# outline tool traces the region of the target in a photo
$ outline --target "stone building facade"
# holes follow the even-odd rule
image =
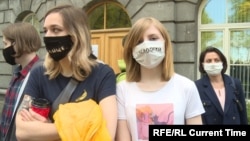
[[[197,51],[198,53],[197,44],[198,40],[197,35],[198,10],[203,0],[114,0],[121,4],[125,9],[130,19],[132,24],[138,19],[142,17],[149,16],[155,17],[163,23],[167,29],[170,34],[173,45],[174,51],[174,60],[175,68],[176,72],[185,76],[186,76],[192,80],[197,80]],[[89,3],[95,1],[98,3],[105,0],[37,0],[0,0],[0,29],[1,29],[10,23],[13,23],[23,16],[26,12],[31,12],[35,13],[40,23],[39,28],[41,35],[42,40],[42,24],[44,15],[48,9],[58,5],[65,4],[71,4],[78,7],[83,7]],[[9,64],[5,63],[4,59],[1,52],[0,57],[0,96],[2,100],[11,77],[11,73],[13,69]],[[38,53],[42,59],[45,54],[45,50],[43,47]],[[0,51],[2,52],[3,47],[2,38],[2,33],[0,33]]]

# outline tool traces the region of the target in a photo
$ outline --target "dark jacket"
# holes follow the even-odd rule
[[[207,75],[204,76],[200,79],[195,81],[195,83],[198,89],[200,96],[201,99],[206,112],[202,114],[202,118],[203,124],[228,124],[232,125],[233,124],[247,124],[247,117],[246,108],[245,95],[242,88],[241,82],[237,79],[233,79],[235,82],[236,90],[234,87],[229,75],[224,74],[223,77],[225,87],[225,91],[226,95],[225,102],[224,111],[223,111],[219,101]],[[239,100],[239,102],[236,101]]]

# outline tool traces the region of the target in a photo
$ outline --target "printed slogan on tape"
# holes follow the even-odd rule
[[[248,125],[149,125],[149,141],[153,141],[163,139],[167,139],[167,137],[187,137],[185,136],[194,137],[217,137],[221,136],[226,137],[249,137],[250,131],[250,126]]]

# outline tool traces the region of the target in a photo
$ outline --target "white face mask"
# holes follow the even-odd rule
[[[160,64],[164,58],[165,56],[165,42],[163,41],[144,41],[144,42],[136,46],[133,50],[133,58],[141,65],[149,69],[153,68]]]
[[[207,74],[212,76],[220,74],[223,68],[222,62],[218,62],[220,63],[203,63],[204,70],[205,70]]]

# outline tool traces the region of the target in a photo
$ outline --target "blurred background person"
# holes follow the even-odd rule
[[[4,137],[7,141],[11,140],[10,137],[15,131],[14,122],[15,111],[21,97],[22,96],[18,95],[20,89],[25,78],[32,67],[40,59],[36,53],[39,49],[41,47],[41,43],[40,36],[37,31],[31,24],[27,23],[14,23],[10,24],[2,30],[4,48],[2,53],[6,62],[12,66],[16,65],[14,70],[13,75],[6,93],[5,98],[1,119],[1,124],[0,128],[1,134],[1,139],[4,140]],[[8,136],[6,139],[5,137],[8,131]]]
[[[206,112],[202,116],[202,120],[204,125],[211,124],[230,124],[228,125],[237,124],[248,124],[246,107],[245,96],[240,80],[231,77],[225,73],[227,69],[227,62],[226,58],[220,50],[214,47],[208,47],[200,54],[199,61],[199,70],[202,75],[201,79],[194,81],[197,87],[204,107]]]

